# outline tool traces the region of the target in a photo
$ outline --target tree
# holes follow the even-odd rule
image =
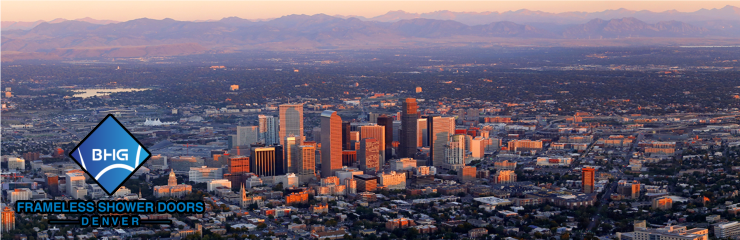
[[[570,234],[567,232],[563,233],[560,237],[560,240],[569,240],[570,238]]]

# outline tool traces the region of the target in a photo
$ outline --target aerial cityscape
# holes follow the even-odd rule
[[[1,83],[1,239],[27,240],[142,239],[375,239],[557,239],[682,240],[740,239],[740,8],[728,5],[679,11],[606,7],[598,11],[561,11],[475,9],[464,11],[407,12],[385,2],[392,11],[379,15],[296,14],[256,19],[226,16],[219,20],[132,19],[47,16],[55,20],[20,21],[3,17]],[[29,214],[18,211],[16,201],[97,201],[204,201],[204,213],[138,213],[141,220],[171,220],[172,224],[100,227],[48,223],[52,220],[78,220],[79,214]],[[152,156],[110,195],[70,154],[108,116],[113,116]],[[685,2],[676,7],[688,8],[703,3]]]

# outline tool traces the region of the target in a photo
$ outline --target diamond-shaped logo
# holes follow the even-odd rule
[[[140,166],[150,158],[151,154],[118,120],[113,115],[109,114],[69,153],[69,156],[74,159],[81,169],[88,173],[101,188],[109,195],[115,193],[122,184],[136,172]]]

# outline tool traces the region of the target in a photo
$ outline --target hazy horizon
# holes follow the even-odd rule
[[[70,20],[90,17],[99,20],[125,21],[142,18],[159,19],[169,18],[184,21],[196,21],[217,20],[228,17],[237,17],[247,19],[271,19],[293,14],[304,14],[311,15],[318,14],[372,17],[399,10],[411,13],[424,13],[437,11],[470,12],[498,12],[515,11],[524,9],[554,13],[573,12],[598,12],[623,8],[627,10],[661,12],[668,11],[691,12],[703,9],[721,8],[729,5],[736,6],[740,5],[740,1],[681,1],[677,2],[663,1],[638,2],[634,1],[471,1],[433,1],[429,2],[415,1],[343,1],[275,1],[271,2],[257,1],[141,1],[124,2],[116,1],[2,1],[2,21],[24,22],[49,21],[60,18]]]

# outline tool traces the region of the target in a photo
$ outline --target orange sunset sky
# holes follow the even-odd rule
[[[702,8],[721,8],[727,5],[740,6],[740,1],[124,1],[4,1],[0,3],[2,21],[33,21],[42,20],[49,21],[57,18],[74,19],[88,17],[96,19],[123,21],[140,18],[151,18],[155,19],[172,18],[178,20],[215,20],[232,16],[248,19],[269,19],[291,14],[304,14],[355,15],[371,17],[395,10],[402,10],[415,13],[421,13],[442,10],[476,12],[495,11],[499,12],[524,9],[552,12],[585,11],[590,12],[624,8],[632,10],[666,11],[673,10],[684,12],[696,11]]]

